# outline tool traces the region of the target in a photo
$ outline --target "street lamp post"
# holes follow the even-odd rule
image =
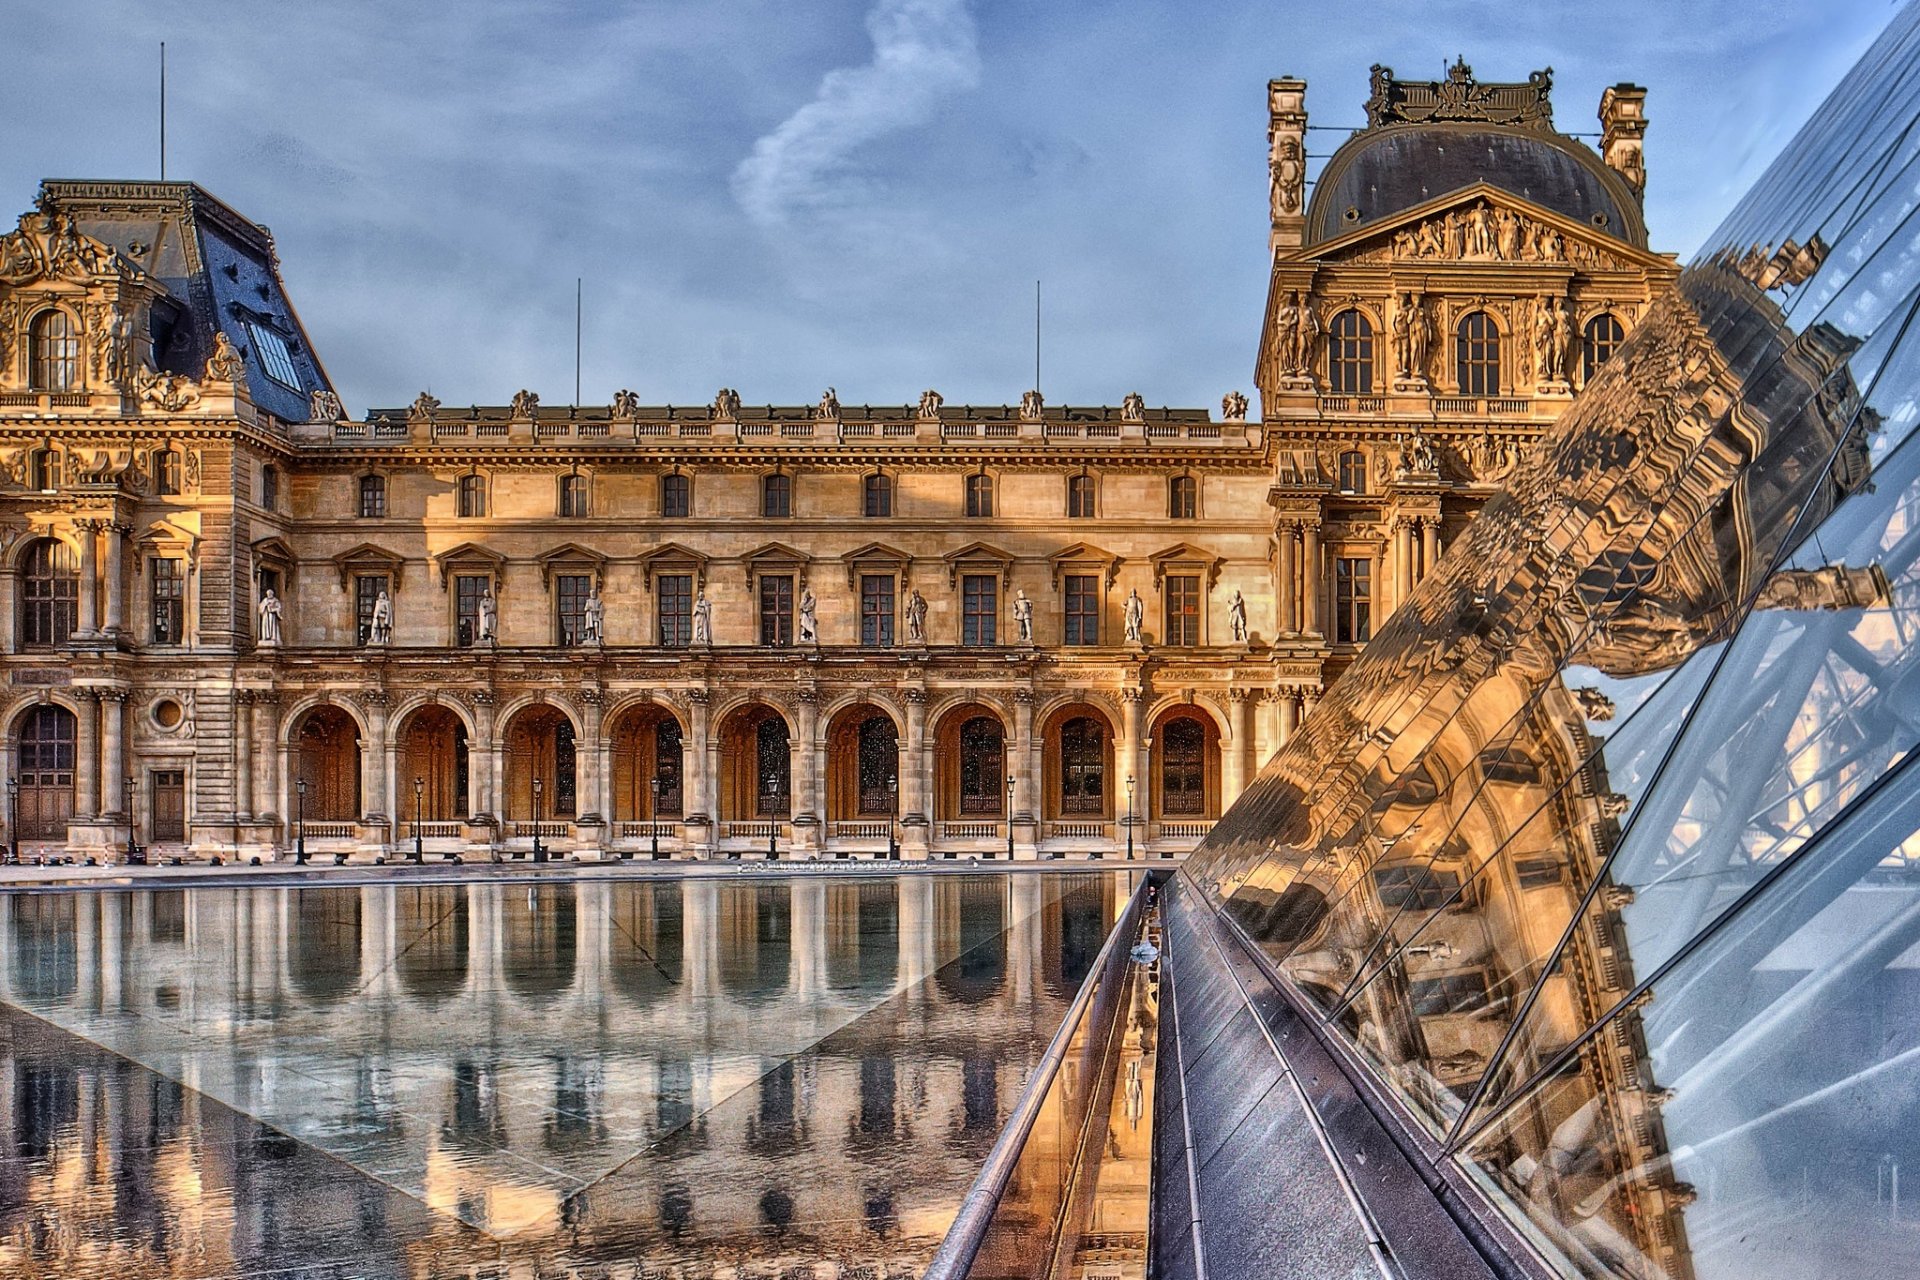
[[[1014,860],[1014,813],[1015,775],[1009,774],[1006,779],[1007,785],[1007,856],[1009,861]]]
[[[543,780],[537,777],[532,779],[531,786],[533,806],[533,832],[532,861],[537,864],[546,862],[546,852],[542,844],[540,828],[541,820],[541,808],[543,789]]]
[[[1128,795],[1126,859],[1130,861],[1134,859],[1134,815],[1135,779],[1133,775],[1129,774],[1126,779],[1126,783]]]
[[[135,777],[129,774],[125,779],[125,797],[128,830],[127,841],[127,865],[145,865],[145,855],[136,841],[134,799]]]
[[[415,804],[413,814],[413,847],[412,860],[415,864],[423,864],[423,842],[420,824],[424,793],[424,778],[417,775],[414,781],[415,793]]]
[[[891,775],[888,780],[888,791],[891,799],[888,814],[888,832],[887,861],[898,861],[900,856],[899,844],[897,838],[898,800],[897,775]]]
[[[9,808],[8,817],[8,859],[11,864],[19,866],[20,860],[18,833],[18,780],[11,777],[6,781]]]
[[[307,865],[308,859],[304,836],[304,800],[307,793],[307,781],[303,778],[296,781],[297,804],[296,813],[296,865]]]
[[[661,780],[657,774],[650,779],[652,801],[649,818],[650,842],[650,856],[652,860],[659,860],[661,856],[659,845],[659,812],[661,789]]]

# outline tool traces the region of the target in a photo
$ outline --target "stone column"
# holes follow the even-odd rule
[[[233,770],[231,789],[234,815],[241,822],[252,818],[252,792],[253,767],[251,706],[254,695],[249,691],[235,689],[232,694],[233,752]]]
[[[1307,719],[1311,715],[1321,696],[1321,691],[1318,686],[1302,689],[1301,700],[1301,723],[1304,724]]]
[[[815,998],[826,990],[826,940],[827,920],[826,885],[816,879],[794,883],[791,887],[791,930],[793,957],[789,987],[803,999]]]
[[[1292,689],[1282,689],[1276,695],[1279,712],[1279,745],[1284,746],[1290,741],[1298,730],[1300,719],[1300,702],[1298,692]]]
[[[1281,636],[1297,635],[1299,631],[1298,599],[1299,595],[1298,569],[1297,530],[1293,521],[1281,523],[1278,529],[1279,570],[1277,591],[1278,599],[1277,627]]]
[[[390,699],[386,692],[377,690],[363,694],[370,728],[366,764],[363,768],[365,806],[364,818],[381,828],[379,839],[383,846],[391,842],[390,820],[392,816],[388,787],[388,715]]]
[[[807,688],[798,691],[796,715],[796,736],[792,763],[794,790],[792,813],[794,848],[796,852],[814,852],[820,848],[821,812],[817,764],[819,731],[818,720],[818,690]]]
[[[1033,714],[1034,690],[1019,687],[1014,692],[1014,714],[1013,751],[1010,755],[1011,772],[1017,779],[1013,811],[1007,816],[1015,825],[1015,856],[1037,857],[1038,845],[1044,834],[1043,822],[1046,807],[1044,766],[1045,738],[1036,727]]]
[[[1434,515],[1425,518],[1422,523],[1422,552],[1420,574],[1422,579],[1434,570],[1440,555],[1440,516]]]
[[[105,634],[112,636],[119,636],[126,633],[124,592],[126,571],[125,543],[126,535],[132,531],[129,526],[116,522],[109,522],[105,525],[108,536],[108,552],[104,568],[106,595],[105,620]]]
[[[98,817],[100,809],[100,756],[97,732],[97,692],[90,688],[79,688],[72,691],[78,705],[75,743],[74,820],[90,821]]]
[[[253,696],[252,739],[254,754],[252,813],[258,818],[265,818],[276,813],[280,808],[279,781],[281,760],[277,738],[277,715],[278,695],[270,691],[256,691]]]
[[[1316,520],[1302,523],[1303,594],[1304,598],[1304,633],[1316,637],[1325,636],[1321,554],[1319,539],[1319,525]]]
[[[716,832],[713,804],[713,762],[709,740],[710,692],[702,687],[689,691],[689,721],[684,768],[685,801],[688,845],[697,853],[710,853],[714,847]]]
[[[490,690],[480,690],[473,695],[475,723],[474,737],[469,743],[469,816],[492,815],[496,820],[500,817],[494,793],[496,774],[497,751],[494,729],[496,698]]]
[[[1117,760],[1119,777],[1115,781],[1114,793],[1118,813],[1124,825],[1126,814],[1125,779],[1130,776],[1136,780],[1135,820],[1137,853],[1144,850],[1142,817],[1148,806],[1145,799],[1151,792],[1146,769],[1142,767],[1145,743],[1143,737],[1143,700],[1146,692],[1140,688],[1122,688],[1122,712],[1121,749]],[[1124,826],[1120,833],[1120,842],[1124,848],[1126,834]]]
[[[1395,575],[1393,607],[1398,608],[1411,593],[1415,579],[1414,570],[1414,549],[1412,517],[1396,517],[1394,521],[1394,571]]]
[[[98,634],[98,581],[99,577],[96,534],[102,522],[92,519],[83,519],[74,521],[74,529],[80,545],[80,560],[75,638],[95,638]]]
[[[577,827],[582,852],[595,847],[603,856],[611,844],[610,810],[602,803],[602,781],[606,771],[603,767],[606,745],[604,733],[604,693],[598,689],[582,690],[582,711],[583,732],[575,751],[576,820],[595,814],[605,825],[598,827]]]
[[[102,749],[101,812],[103,818],[116,822],[125,821],[126,816],[123,806],[125,799],[126,757],[124,747],[124,708],[129,692],[121,688],[101,688],[97,690],[100,708]]]
[[[1233,760],[1235,780],[1223,798],[1223,808],[1237,799],[1254,777],[1260,764],[1255,747],[1255,707],[1256,691],[1247,689],[1233,689],[1229,692],[1234,740]]]
[[[926,749],[926,691],[919,688],[904,689],[906,707],[906,732],[901,744],[898,771],[902,825],[903,858],[909,856],[908,849],[921,858],[926,856],[930,818],[925,773]]]

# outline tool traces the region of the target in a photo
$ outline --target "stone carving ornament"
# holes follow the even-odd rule
[[[614,394],[611,408],[612,416],[617,419],[625,420],[637,418],[639,410],[639,403],[637,394],[627,389],[621,389]]]
[[[270,587],[264,593],[257,607],[259,619],[258,642],[263,648],[280,645],[282,637],[282,604]]]
[[[1143,397],[1137,392],[1130,392],[1123,398],[1121,418],[1123,422],[1138,423],[1145,421],[1145,403]]]
[[[497,603],[489,587],[483,587],[481,595],[477,603],[477,641],[490,643],[496,640],[497,629]]]
[[[589,595],[583,606],[583,620],[582,643],[590,645],[599,645],[604,643],[604,605],[596,587]]]
[[[910,644],[926,644],[925,624],[928,611],[928,603],[917,588],[911,588],[906,605],[907,638]]]
[[[715,420],[723,422],[737,422],[741,406],[741,399],[738,392],[730,388],[722,388],[717,392],[713,406],[713,415]]]
[[[1124,604],[1124,613],[1125,641],[1130,644],[1139,644],[1143,643],[1144,604],[1136,589],[1132,589]]]
[[[207,362],[204,379],[206,383],[231,384],[242,388],[247,380],[244,360],[230,339],[222,330],[214,335],[214,350]]]
[[[797,616],[798,639],[801,644],[818,644],[816,606],[816,598],[809,588],[803,586]]]
[[[183,375],[160,372],[151,368],[144,368],[136,379],[136,394],[141,404],[163,412],[181,412],[197,404],[200,398],[199,385]]]
[[[1019,589],[1013,602],[1012,611],[1017,630],[1018,640],[1025,645],[1033,642],[1033,606],[1023,589]]]
[[[1020,418],[1026,421],[1038,421],[1043,417],[1044,401],[1040,390],[1034,389],[1023,392],[1021,399]]]
[[[393,623],[393,607],[391,598],[386,591],[382,590],[377,597],[372,612],[370,624],[370,643],[376,645],[386,645],[390,643]]]
[[[310,398],[309,420],[315,422],[333,423],[341,420],[344,416],[344,409],[338,396],[329,389],[322,388],[312,391]]]
[[[712,606],[702,589],[692,607],[692,643],[699,645],[710,645],[712,641]]]
[[[1249,407],[1248,397],[1236,389],[1226,394],[1222,400],[1223,419],[1230,422],[1242,422],[1246,419]]]
[[[1249,633],[1246,604],[1242,593],[1236,588],[1229,601],[1228,614],[1229,629],[1232,640],[1238,643],[1247,642]]]
[[[1270,165],[1273,204],[1272,215],[1275,219],[1298,213],[1301,207],[1304,181],[1304,155],[1300,140],[1291,136],[1285,136],[1278,140]]]
[[[536,418],[540,402],[538,394],[524,388],[514,394],[510,407],[510,417],[517,419],[531,419]]]
[[[829,387],[822,395],[814,410],[813,417],[816,422],[839,422],[841,417],[841,407],[835,388]]]
[[[923,421],[933,421],[939,419],[943,398],[937,390],[929,389],[922,392],[919,398],[917,417]]]
[[[423,391],[415,399],[409,409],[409,422],[433,422],[442,403],[438,399]]]

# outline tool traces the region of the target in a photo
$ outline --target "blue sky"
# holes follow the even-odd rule
[[[574,278],[585,277],[584,400],[604,404],[622,386],[651,402],[704,403],[724,384],[751,402],[809,403],[831,384],[845,403],[905,403],[931,385],[953,402],[1011,403],[1032,381],[1033,280],[1045,280],[1045,388],[1049,402],[1114,403],[1136,389],[1152,404],[1212,406],[1228,388],[1249,389],[1265,283],[1265,81],[1303,75],[1313,124],[1358,126],[1372,62],[1426,78],[1463,53],[1481,79],[1514,79],[1550,63],[1559,127],[1592,132],[1601,89],[1624,79],[1649,86],[1648,216],[1654,248],[1688,255],[1893,14],[1885,0],[1462,3],[1307,4],[1252,0],[1151,4],[1130,0],[720,0],[233,3],[229,0],[67,0],[10,21],[0,188],[24,212],[41,177],[156,177],[155,46],[169,43],[169,176],[196,180],[275,232],[291,293],[350,410],[404,404],[425,387],[450,403],[503,403],[523,385],[555,404],[572,400]],[[1313,133],[1315,151],[1331,151],[1340,135]]]

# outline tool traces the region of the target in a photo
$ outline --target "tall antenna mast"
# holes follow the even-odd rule
[[[1034,389],[1037,393],[1041,387],[1041,282],[1036,279],[1035,294],[1035,362]]]
[[[582,277],[576,277],[576,369],[574,406],[578,406],[581,399],[581,356],[582,334]]]
[[[160,46],[159,83],[159,137],[160,159],[160,180],[164,182],[166,178],[166,75],[165,42],[161,41]]]

